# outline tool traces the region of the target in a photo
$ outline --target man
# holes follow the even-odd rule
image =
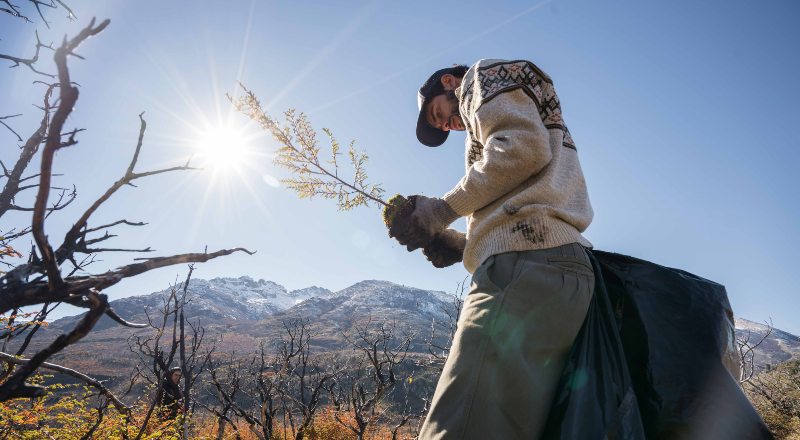
[[[157,395],[157,402],[161,409],[161,415],[164,420],[170,420],[175,419],[182,410],[183,400],[183,393],[180,387],[180,380],[182,376],[182,371],[180,367],[174,366],[166,373],[163,379]]]
[[[419,114],[416,134],[421,143],[433,147],[443,144],[451,130],[466,131],[466,175],[442,198],[410,196],[414,211],[395,217],[389,233],[411,251],[420,247],[436,267],[443,267],[461,261],[474,276],[447,361],[437,386],[427,418],[419,439],[538,439],[544,426],[567,355],[585,317],[594,287],[594,274],[585,248],[592,246],[581,234],[591,222],[593,214],[574,143],[562,118],[559,101],[550,78],[530,61],[481,60],[470,68],[459,66],[438,70],[424,84],[418,94]],[[467,235],[446,228],[462,215],[467,217]]]

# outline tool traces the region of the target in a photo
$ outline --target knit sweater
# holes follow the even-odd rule
[[[575,145],[563,120],[559,101],[550,78],[530,61],[480,60],[467,71],[456,93],[459,99],[459,110],[467,131],[466,150],[466,175],[443,198],[459,216],[467,216],[467,240],[463,260],[467,271],[472,272],[490,256],[506,252],[551,248],[570,243],[579,243],[590,248],[592,244],[581,235],[591,222],[593,214]]]

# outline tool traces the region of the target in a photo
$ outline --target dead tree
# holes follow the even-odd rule
[[[215,346],[204,346],[205,330],[198,321],[192,322],[186,315],[186,306],[192,301],[187,295],[191,277],[194,267],[190,265],[189,272],[183,286],[182,294],[178,303],[178,318],[177,322],[179,327],[177,340],[178,344],[179,364],[182,374],[183,393],[185,397],[183,404],[183,414],[188,415],[193,413],[192,403],[195,401],[191,398],[195,384],[213,354]],[[183,417],[182,422],[182,438],[189,438],[188,427],[188,417]]]
[[[206,366],[208,373],[206,384],[206,391],[209,403],[199,403],[202,407],[213,414],[217,420],[217,440],[223,440],[226,426],[230,426],[237,440],[242,438],[235,420],[237,416],[243,417],[257,436],[262,438],[255,427],[260,421],[254,417],[249,421],[250,412],[244,411],[238,400],[245,382],[243,361],[232,353],[224,365],[211,358]]]
[[[275,419],[280,408],[278,388],[282,382],[278,378],[281,373],[281,364],[275,355],[268,353],[262,341],[258,352],[246,361],[231,354],[226,365],[221,366],[212,361],[208,366],[209,377],[207,381],[210,386],[211,397],[217,404],[213,406],[206,406],[217,418],[218,424],[217,438],[221,439],[226,425],[231,426],[236,437],[241,438],[237,427],[230,415],[244,420],[252,433],[262,440],[268,440],[274,438]]]
[[[397,383],[396,373],[401,364],[406,358],[413,336],[412,332],[398,335],[398,328],[395,322],[385,322],[376,323],[369,321],[354,326],[354,335],[347,338],[357,355],[353,364],[340,375],[338,391],[331,394],[334,405],[339,410],[335,415],[336,420],[355,434],[359,440],[363,440],[369,427],[385,416],[384,401],[393,390]],[[353,416],[354,424],[339,415],[339,411],[347,411]],[[402,415],[402,421],[396,426],[395,433],[407,422],[409,417]]]
[[[441,375],[453,341],[464,302],[464,296],[467,286],[467,279],[465,278],[458,285],[454,293],[450,295],[452,300],[450,304],[443,306],[441,310],[446,318],[438,321],[434,319],[431,323],[430,335],[427,341],[428,349],[430,356],[425,364],[418,365],[424,368],[433,367],[437,378]],[[423,405],[419,412],[411,417],[417,420],[415,431],[418,434],[427,415],[434,390],[432,387],[422,399]]]
[[[208,365],[208,375],[206,380],[209,386],[209,396],[215,404],[203,406],[218,418],[218,438],[224,425],[232,426],[238,438],[235,419],[243,420],[255,436],[262,440],[268,440],[276,437],[276,430],[282,421],[284,431],[297,440],[304,438],[324,400],[334,386],[336,376],[342,372],[330,358],[312,353],[311,344],[313,335],[307,322],[300,319],[292,319],[283,322],[285,332],[273,353],[263,341],[258,351],[247,360],[232,355],[224,365],[212,360]]]
[[[276,357],[267,353],[263,340],[259,346],[259,353],[257,357],[254,357],[247,371],[249,377],[252,382],[250,389],[255,401],[258,405],[258,414],[262,429],[266,433],[270,435],[264,438],[270,438],[274,433],[274,426],[279,406],[278,399],[280,382],[278,382],[279,376],[283,373]]]
[[[402,408],[398,413],[398,419],[395,424],[391,426],[391,440],[397,440],[400,430],[405,426],[413,419],[420,417],[419,415],[412,410],[412,405],[411,401],[412,393],[410,389],[412,384],[413,378],[409,378],[402,381],[403,391],[404,395]],[[427,405],[423,405],[423,411],[427,411]],[[415,437],[418,436],[418,428],[415,433]]]
[[[139,424],[139,432],[136,438],[141,438],[156,410],[160,405],[165,391],[163,385],[171,366],[176,365],[180,367],[182,373],[181,384],[183,399],[180,405],[183,416],[179,419],[182,438],[188,438],[188,421],[192,412],[192,395],[195,384],[208,364],[216,347],[204,345],[205,330],[198,322],[192,323],[185,313],[186,306],[192,301],[188,290],[193,269],[191,265],[186,279],[182,285],[173,285],[155,317],[146,309],[148,325],[153,332],[144,336],[135,334],[128,339],[129,349],[140,359],[133,374],[156,390],[155,397],[151,402],[143,420]]]
[[[431,365],[435,366],[436,370],[440,373],[449,354],[450,348],[458,326],[458,322],[464,301],[464,293],[466,289],[466,278],[459,283],[456,291],[451,295],[452,303],[443,307],[441,311],[445,315],[445,319],[441,320],[432,320],[430,335],[427,342],[430,357],[429,361]]]
[[[168,168],[137,172],[136,167],[143,143],[146,124],[141,114],[138,140],[131,161],[121,177],[83,211],[56,247],[45,232],[47,218],[75,200],[76,190],[53,185],[53,166],[56,151],[78,144],[77,136],[83,129],[66,128],[67,120],[78,101],[79,89],[71,78],[67,63],[68,59],[83,42],[104,30],[109,24],[108,19],[98,24],[93,20],[72,39],[65,39],[53,53],[57,73],[53,84],[45,84],[41,124],[22,145],[14,166],[10,169],[2,163],[4,185],[0,197],[0,218],[9,212],[24,211],[33,213],[30,225],[19,225],[0,232],[0,260],[10,270],[0,273],[0,315],[16,316],[23,307],[39,306],[42,310],[33,321],[42,322],[56,305],[66,303],[89,310],[70,332],[61,335],[21,364],[6,363],[4,377],[0,387],[0,401],[16,398],[42,396],[43,388],[26,384],[26,379],[42,367],[49,357],[79,340],[89,333],[101,316],[107,315],[120,324],[131,327],[143,327],[126,321],[111,309],[103,290],[123,280],[157,268],[183,263],[202,262],[238,251],[250,252],[241,248],[149,258],[140,258],[130,264],[101,273],[92,274],[85,271],[96,256],[106,252],[153,252],[152,248],[128,249],[104,247],[100,244],[114,237],[109,228],[121,226],[143,226],[143,222],[132,222],[125,219],[102,225],[90,225],[93,214],[123,186],[133,186],[134,181],[167,172],[193,169],[188,163]],[[7,342],[10,337],[32,337],[39,324],[31,324],[0,335]],[[24,260],[19,262],[24,256],[12,241],[31,236],[35,244]],[[48,46],[38,43],[35,59],[25,62],[5,56],[0,58],[31,67],[38,59],[39,50]],[[40,168],[38,173],[25,176],[28,166],[35,155],[39,156]],[[32,191],[32,207],[20,203],[21,193]],[[15,11],[8,0],[4,2],[10,10]],[[38,7],[47,3],[35,2]],[[56,0],[62,8],[66,5]],[[23,138],[11,130],[19,139]]]
[[[314,335],[308,322],[299,318],[283,322],[286,331],[278,349],[278,360],[280,367],[278,390],[285,429],[289,429],[296,440],[302,440],[305,436],[323,402],[323,398],[330,393],[336,378],[345,367],[336,364],[332,357],[326,357],[312,353],[311,341]]]
[[[736,338],[738,349],[740,369],[740,374],[738,379],[740,384],[744,384],[752,380],[757,372],[757,367],[755,361],[755,352],[757,348],[763,344],[766,339],[770,336],[774,329],[771,321],[766,325],[767,329],[764,334],[754,340],[751,330],[749,330],[741,336]]]

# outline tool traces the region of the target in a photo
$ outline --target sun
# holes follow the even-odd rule
[[[196,157],[201,168],[209,170],[216,174],[241,173],[242,169],[248,162],[252,155],[250,140],[243,129],[238,128],[227,125],[211,126],[199,131],[195,145],[197,150]]]

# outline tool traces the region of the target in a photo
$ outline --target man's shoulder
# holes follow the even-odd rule
[[[530,61],[525,60],[482,59],[472,65],[465,75],[461,89],[461,105],[462,113],[470,119],[484,104],[505,93],[520,89],[534,100],[538,107],[545,94],[544,89],[552,89],[552,82],[549,76]]]
[[[467,72],[466,76],[473,78],[477,72],[480,76],[488,76],[504,78],[510,80],[522,80],[535,78],[548,82],[552,82],[549,76],[532,61],[519,59],[513,60],[488,58],[479,60],[471,66]]]

